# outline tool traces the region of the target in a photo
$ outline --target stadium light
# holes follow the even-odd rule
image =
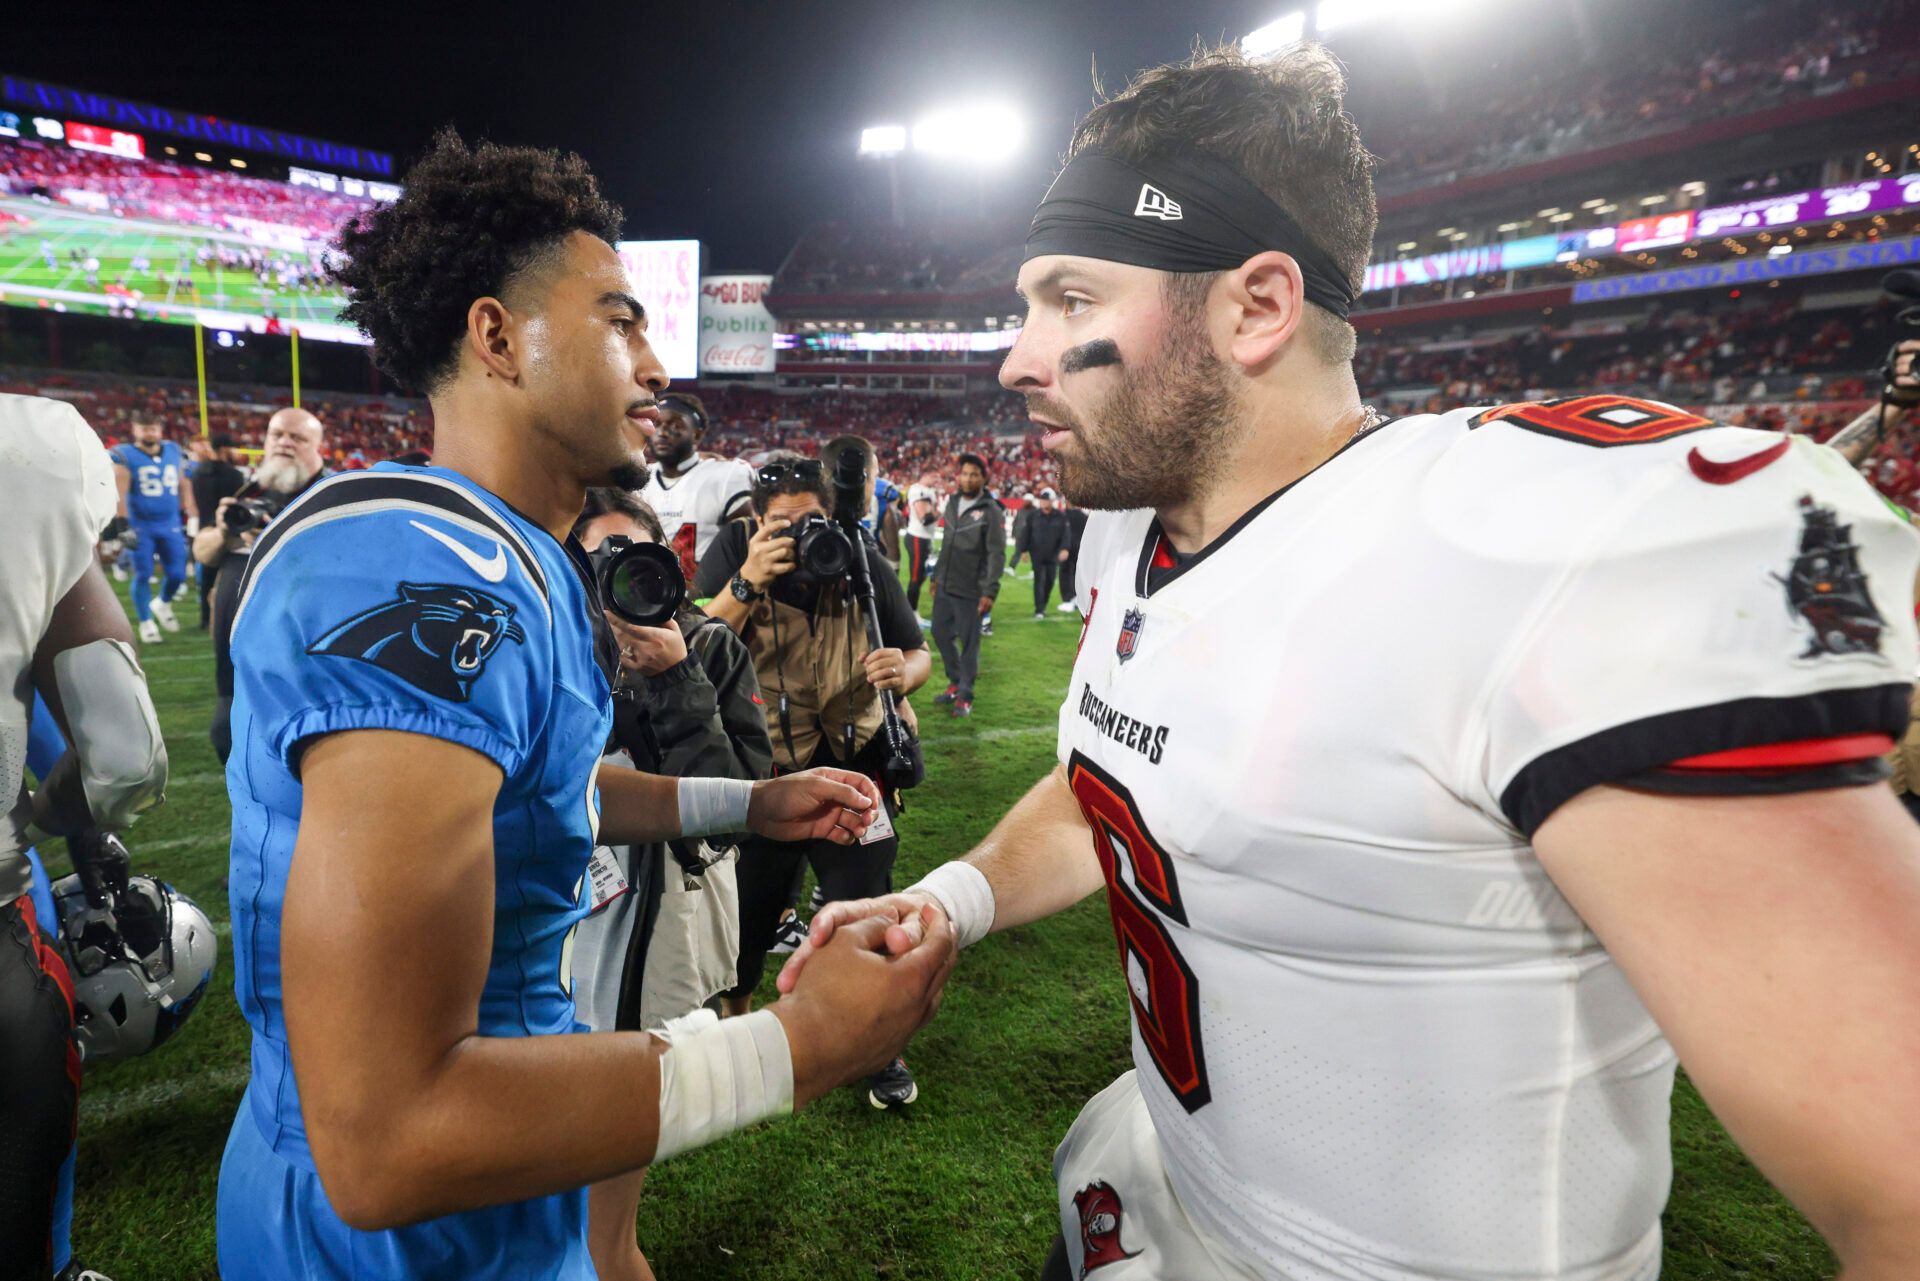
[[[1445,15],[1448,11],[1462,7],[1464,0],[1322,0],[1315,11],[1315,34],[1323,36],[1340,28],[1384,18],[1412,18],[1423,19]]]
[[[1260,59],[1300,41],[1304,34],[1306,15],[1303,10],[1283,16],[1248,33],[1240,42],[1242,54],[1249,59]]]
[[[907,145],[907,129],[900,125],[881,125],[863,129],[860,136],[859,153],[863,155],[891,156],[904,151]]]
[[[1016,151],[1024,138],[1024,125],[1012,107],[1001,104],[977,104],[972,106],[943,110],[929,115],[912,126],[911,139],[913,150],[935,156],[990,162],[1006,159]]]

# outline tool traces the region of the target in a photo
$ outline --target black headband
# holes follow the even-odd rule
[[[1097,151],[1082,151],[1062,170],[1036,210],[1025,246],[1025,260],[1053,254],[1089,257],[1181,274],[1234,269],[1258,253],[1276,250],[1292,255],[1302,271],[1306,299],[1344,319],[1356,297],[1349,281],[1329,256],[1312,241],[1289,214],[1232,167],[1205,154],[1159,155],[1137,166]]]
[[[706,414],[686,396],[676,393],[668,393],[657,398],[657,403],[662,406],[674,407],[694,421],[699,432],[704,435],[709,426]]]

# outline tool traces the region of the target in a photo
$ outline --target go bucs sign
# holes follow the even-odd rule
[[[762,300],[773,279],[770,275],[720,275],[701,278],[699,329],[699,369],[701,373],[772,373],[775,369],[775,320]]]

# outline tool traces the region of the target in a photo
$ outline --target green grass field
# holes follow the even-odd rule
[[[875,1281],[1034,1277],[1056,1227],[1050,1153],[1084,1101],[1129,1066],[1124,989],[1103,904],[1093,900],[1057,918],[989,940],[968,952],[955,972],[942,1012],[908,1052],[923,1093],[906,1114],[876,1113],[860,1093],[845,1089],[801,1114],[666,1163],[649,1178],[638,1233],[661,1278],[671,1281]],[[232,998],[232,960],[223,954],[212,991],[178,1039],[148,1057],[89,1071],[82,1102],[75,1241],[77,1256],[120,1281],[215,1277],[213,1204],[219,1155],[248,1071],[246,1030]],[[969,848],[1053,761],[1055,710],[1064,690],[1078,628],[1068,615],[1029,622],[1025,579],[1008,580],[995,636],[984,643],[976,715],[958,724],[930,716],[923,722],[930,776],[902,819],[901,884]],[[1673,1106],[1677,1173],[1667,1220],[1667,1279],[1737,1278],[1808,1281],[1832,1275],[1833,1261],[1818,1237],[1748,1164],[1683,1080]],[[183,601],[184,630],[143,655],[173,764],[168,805],[141,822],[130,841],[138,869],[169,879],[210,911],[226,941],[225,863],[229,814],[223,779],[205,734],[214,690],[210,646]],[[50,860],[57,876],[66,860],[56,846]]]
[[[239,237],[153,223],[126,223],[114,217],[18,197],[0,197],[0,299],[25,306],[40,306],[41,297],[21,291],[21,287],[74,292],[97,297],[97,301],[62,300],[66,311],[107,315],[114,307],[105,287],[118,282],[140,294],[146,318],[190,323],[198,307],[258,316],[273,314],[290,324],[336,321],[344,299],[332,288],[307,292],[262,286],[250,271],[196,263],[196,253],[208,243],[245,247]],[[54,265],[49,267],[43,255],[42,241],[53,249]],[[99,261],[91,280],[84,265],[90,255]],[[305,254],[290,253],[286,256],[304,264]],[[135,260],[146,260],[145,269],[136,269]]]

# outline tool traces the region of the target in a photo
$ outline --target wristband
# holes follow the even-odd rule
[[[905,892],[926,894],[937,901],[948,917],[954,929],[958,948],[967,947],[990,932],[995,916],[995,902],[991,885],[979,868],[965,861],[951,861],[938,867]]]
[[[659,1116],[654,1164],[772,1116],[792,1111],[794,1086],[791,1054],[783,1026],[770,1008],[722,1021],[709,1010],[699,1009],[668,1022],[654,1033],[669,1041],[669,1048],[659,1061]]]
[[[749,805],[754,785],[752,781],[726,778],[680,778],[677,788],[681,836],[693,837],[746,831]]]

